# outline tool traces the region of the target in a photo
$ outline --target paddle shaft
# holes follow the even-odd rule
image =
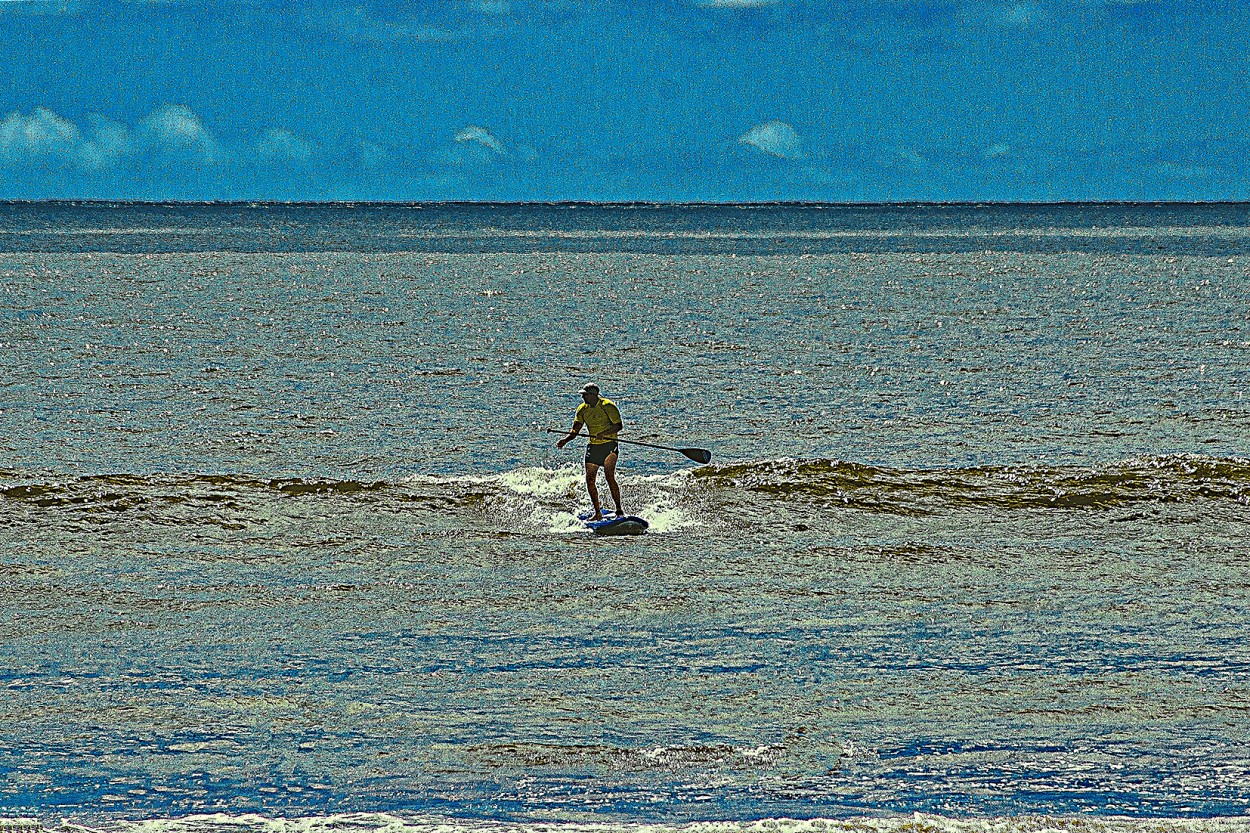
[[[707,449],[689,448],[685,449],[650,443],[617,438],[618,442],[658,449],[674,451],[683,454],[692,460],[706,464],[710,461],[711,453]],[[547,433],[562,434],[568,434],[568,432],[550,428],[546,428]],[[583,437],[588,437],[588,434],[579,433],[572,436]]]

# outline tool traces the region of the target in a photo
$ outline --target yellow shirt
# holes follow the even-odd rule
[[[612,423],[621,424],[622,422],[617,406],[609,400],[601,397],[596,404],[592,405],[584,403],[579,406],[576,412],[575,421],[583,423],[592,437],[591,444],[600,444],[616,440],[617,436],[616,432],[607,433]],[[602,438],[597,440],[593,438],[595,434],[605,434]]]

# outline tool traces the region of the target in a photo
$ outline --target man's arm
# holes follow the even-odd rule
[[[583,423],[575,420],[569,434],[556,443],[557,448],[562,448],[579,434],[583,426]]]
[[[618,421],[610,423],[609,428],[600,434],[592,436],[592,439],[598,439],[605,436],[618,434],[623,428],[623,422]]]

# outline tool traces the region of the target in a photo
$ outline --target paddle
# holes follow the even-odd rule
[[[679,448],[618,438],[619,442],[635,445],[679,452],[693,461],[703,464],[710,464],[711,454],[709,450],[697,448]],[[546,428],[547,433],[566,434],[569,432],[555,429]],[[576,436],[584,437],[588,434],[577,434]]]

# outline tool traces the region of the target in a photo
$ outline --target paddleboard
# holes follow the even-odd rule
[[[648,529],[649,525],[647,521],[637,516],[629,516],[617,517],[611,514],[606,514],[601,520],[591,520],[595,516],[592,510],[580,514],[579,519],[597,535],[638,535],[643,533]]]

